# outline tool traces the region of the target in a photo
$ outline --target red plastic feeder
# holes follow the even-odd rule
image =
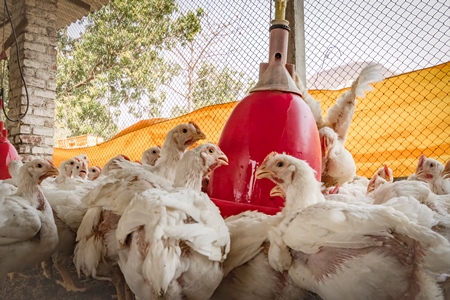
[[[0,180],[4,180],[12,177],[10,176],[8,169],[9,163],[13,160],[21,160],[14,146],[9,142],[8,137],[8,131],[4,127],[4,122],[0,120]]]
[[[224,217],[237,214],[247,210],[256,210],[268,214],[276,214],[284,205],[284,199],[277,197],[271,198],[269,194],[274,185],[270,180],[256,180],[255,171],[269,153],[273,151],[288,154],[307,161],[316,172],[316,177],[320,182],[321,166],[321,150],[318,130],[313,116],[309,108],[300,97],[301,93],[297,88],[292,78],[295,66],[286,64],[287,46],[289,31],[288,22],[284,20],[273,20],[270,33],[269,63],[260,65],[259,83],[251,90],[250,95],[243,99],[234,109],[226,123],[219,141],[219,146],[229,158],[229,165],[216,169],[211,177],[208,188],[208,193],[221,212]]]

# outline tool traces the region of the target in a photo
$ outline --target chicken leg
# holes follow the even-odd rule
[[[81,288],[77,286],[74,279],[67,266],[57,259],[54,260],[54,265],[56,269],[57,269],[63,280],[62,281],[58,280],[56,282],[63,287],[68,291],[75,292],[85,292],[87,288]]]

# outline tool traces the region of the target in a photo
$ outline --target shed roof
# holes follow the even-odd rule
[[[90,13],[100,9],[103,6],[107,4],[110,0],[57,0],[57,28],[59,29],[69,25],[77,20],[82,18]],[[0,0],[0,22],[0,36],[4,35],[4,39],[8,38],[12,32],[8,17],[5,12],[5,18],[3,18],[4,6],[4,0]],[[7,0],[8,7],[11,13],[13,9],[13,3],[18,0]],[[18,23],[13,25],[18,26]],[[35,0],[38,1],[42,0]]]

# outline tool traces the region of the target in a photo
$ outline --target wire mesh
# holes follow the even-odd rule
[[[259,63],[267,61],[269,23],[272,18],[272,0],[261,0],[250,3],[236,0],[224,1],[163,1],[115,0],[98,11],[62,30],[59,35],[58,58],[57,139],[86,135],[109,139],[122,130],[143,120],[156,118],[155,122],[171,119],[207,106],[241,100],[257,80]],[[364,66],[371,62],[381,63],[386,78],[428,68],[448,62],[450,54],[449,5],[446,1],[304,1],[307,88],[321,101],[324,113],[334,102],[324,100],[328,90],[337,90],[349,86]],[[448,103],[449,98],[448,83],[438,79],[448,75],[448,69],[441,68],[438,75],[432,67],[426,76],[399,77],[387,88],[420,100],[403,103],[388,101],[375,106],[365,98],[358,101],[346,147],[351,151],[357,161],[358,175],[371,176],[371,170],[382,162],[389,163],[396,177],[407,176],[414,171],[417,158],[422,153],[444,162],[448,157],[450,142],[446,129],[450,123]],[[220,133],[223,123],[214,121],[217,114],[224,114],[223,110],[211,110],[205,131]],[[141,151],[153,146],[147,133],[138,136]],[[430,112],[417,128],[415,114],[426,109]],[[420,131],[414,138],[408,136],[415,130]],[[431,87],[433,95],[423,95]],[[383,121],[369,124],[367,119]],[[82,138],[87,141],[96,139]]]
[[[412,98],[412,101],[399,103],[390,98],[376,105],[364,99],[358,99],[350,133],[354,133],[353,139],[348,139],[346,145],[355,158],[358,168],[358,174],[370,177],[374,168],[380,168],[385,161],[392,168],[396,177],[407,176],[414,172],[418,158],[422,153],[437,159],[444,163],[449,158],[450,146],[448,136],[449,115],[447,82],[438,79],[449,75],[448,69],[439,71],[445,74],[434,74],[435,69],[429,68],[450,61],[449,43],[450,25],[449,20],[450,4],[445,1],[309,1],[304,2],[305,12],[305,32],[307,89],[321,90],[338,89],[349,86],[364,66],[371,62],[382,63],[385,78],[427,68],[411,81],[411,77],[399,76],[389,87],[391,92],[401,93],[402,98]],[[423,110],[430,111],[418,125],[416,117]],[[334,103],[329,101],[322,103],[324,111]],[[316,98],[321,99],[326,92],[315,93]],[[424,86],[432,93],[423,95]],[[381,121],[368,124],[376,118]]]

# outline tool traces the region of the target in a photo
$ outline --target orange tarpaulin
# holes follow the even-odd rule
[[[445,163],[450,157],[450,62],[441,65],[388,78],[374,85],[374,91],[368,93],[364,99],[358,99],[353,120],[347,139],[346,146],[352,153],[355,159],[359,175],[370,177],[385,162],[394,170],[395,177],[406,176],[413,173],[418,158],[422,153]],[[154,145],[162,145],[166,133],[178,124],[194,120],[205,133],[209,141],[217,143],[222,129],[227,119],[237,102],[206,107],[178,118],[167,120],[155,119],[141,121],[122,131],[110,140],[93,147],[70,149],[55,148],[53,158],[56,165],[67,159],[85,152],[90,160],[90,164],[102,166],[111,158],[119,154],[125,154],[133,160],[140,160],[143,151]],[[321,101],[324,111],[336,102],[337,97],[348,89],[335,91],[311,90],[311,95]]]

